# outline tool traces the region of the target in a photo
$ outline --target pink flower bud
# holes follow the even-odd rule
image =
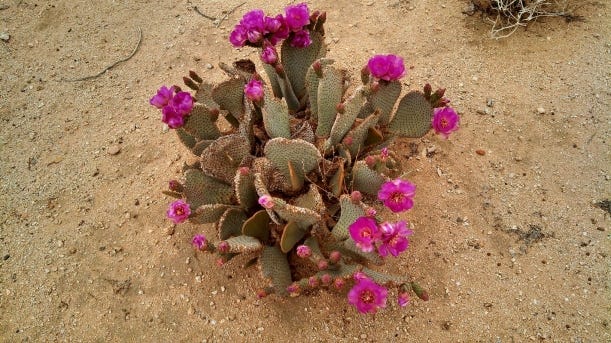
[[[224,254],[228,253],[230,249],[228,242],[224,241],[220,241],[217,246],[217,251],[218,249],[219,253]]]
[[[365,162],[367,165],[367,166],[371,168],[374,167],[377,162],[377,159],[373,156],[370,155],[365,158]]]
[[[300,288],[298,284],[296,283],[290,284],[292,285],[287,286],[287,292],[292,296],[294,296],[299,295],[300,291]]]
[[[368,279],[368,277],[363,272],[359,271],[353,274],[353,277],[355,281],[359,281],[364,279]]]
[[[331,284],[332,280],[332,277],[328,274],[323,274],[321,277],[321,281],[323,285],[327,286]]]
[[[239,170],[240,175],[244,176],[248,176],[250,173],[250,168],[248,167],[240,167]]]
[[[320,285],[320,281],[318,277],[316,276],[312,276],[308,279],[308,283],[310,287],[315,288],[319,286]]]
[[[362,199],[362,193],[359,191],[353,191],[350,195],[351,201],[356,204],[360,203],[360,202]]]
[[[260,299],[264,298],[268,295],[266,291],[262,289],[260,289],[256,291],[256,295],[258,299]]]
[[[370,207],[366,209],[366,216],[369,217],[375,217],[377,213],[377,212],[374,207]]]
[[[348,146],[352,145],[353,141],[353,137],[351,136],[346,136],[343,140],[343,144],[347,146]]]
[[[305,245],[299,245],[296,249],[296,254],[301,258],[307,258],[311,256],[312,254],[311,248],[309,246]]]
[[[328,269],[328,264],[327,260],[322,259],[317,262],[317,266],[319,270],[324,270]]]
[[[199,250],[205,250],[207,247],[207,240],[205,236],[201,234],[196,234],[192,239],[192,244],[194,247],[195,248]]]
[[[409,294],[408,292],[400,292],[398,295],[398,303],[400,307],[404,307],[407,305],[408,305],[410,299]]]
[[[342,101],[342,103],[338,103],[336,107],[336,111],[341,114],[345,113],[345,105]]]
[[[338,264],[341,259],[341,253],[338,251],[332,251],[329,256],[329,261],[330,259],[331,263]]]
[[[275,204],[272,197],[268,195],[263,195],[258,199],[258,203],[263,207],[267,209],[269,209],[273,208]]]
[[[183,191],[183,187],[181,183],[176,180],[170,180],[168,183],[168,187],[170,191],[177,192],[181,192]]]
[[[335,288],[339,290],[343,288],[346,282],[343,278],[336,278],[333,283]]]
[[[322,66],[320,60],[316,60],[312,65],[312,67],[317,76],[320,78],[322,77]]]

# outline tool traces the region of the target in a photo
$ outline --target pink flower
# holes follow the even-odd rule
[[[268,195],[263,195],[258,199],[258,203],[263,207],[267,209],[271,209],[275,205],[272,197]]]
[[[374,246],[374,242],[378,239],[380,233],[376,222],[373,218],[369,217],[359,217],[355,222],[350,225],[348,229],[350,234],[352,238],[355,242],[357,247],[361,249],[365,252],[369,252],[373,251]]]
[[[264,95],[264,90],[263,83],[259,80],[253,78],[244,87],[244,91],[246,98],[254,102],[259,102],[263,99]]]
[[[175,129],[183,126],[184,124],[184,117],[177,112],[173,106],[169,105],[166,105],[162,110],[162,122],[166,123],[170,128]]]
[[[175,88],[173,86],[169,88],[165,87],[167,86],[162,86],[157,92],[150,100],[150,104],[158,108],[159,109],[161,109],[167,105],[170,101],[174,95]]]
[[[408,292],[400,292],[398,295],[398,303],[400,307],[404,307],[407,305],[408,305],[410,299],[409,294]]]
[[[276,17],[272,17],[266,16],[264,19],[265,34],[278,32],[277,31],[282,27],[282,21],[279,19],[283,17],[280,15]]]
[[[449,107],[443,107],[439,108],[434,108],[434,115],[432,121],[432,126],[436,133],[440,134],[443,138],[447,139],[450,133],[457,130],[459,122],[459,117],[453,108]]]
[[[177,200],[169,205],[167,212],[167,217],[171,220],[176,224],[179,224],[187,220],[191,212],[189,205],[185,201],[181,200]]]
[[[306,3],[300,3],[300,4],[289,6],[285,9],[285,16],[287,24],[290,30],[295,32],[301,30],[303,26],[308,25],[310,21],[309,14],[309,10]]]
[[[296,32],[290,42],[290,45],[293,47],[300,48],[304,48],[309,46],[312,42],[310,35],[308,30],[302,30]]]
[[[247,34],[247,30],[241,25],[239,24],[234,27],[234,29],[231,33],[229,39],[231,43],[234,47],[243,47],[245,44],[248,38]]]
[[[169,106],[172,106],[178,114],[184,117],[185,116],[189,115],[193,107],[193,99],[190,93],[181,91],[176,94],[170,101]]]
[[[255,44],[260,42],[263,36],[265,29],[265,16],[262,10],[253,10],[245,14],[239,24],[245,29],[246,33],[247,40],[251,43]]]
[[[200,234],[196,234],[192,239],[192,244],[196,249],[201,250],[202,250],[206,249],[207,245],[207,239],[204,235]]]
[[[413,234],[413,231],[407,228],[405,221],[400,221],[394,224],[390,223],[384,223],[380,225],[380,230],[382,234],[381,241],[382,242],[378,247],[378,253],[383,257],[387,256],[389,253],[396,257],[408,248],[409,244],[408,236]]]
[[[363,278],[358,280],[348,294],[348,300],[350,304],[356,307],[359,312],[364,313],[376,313],[379,308],[386,307],[387,289],[367,278]]]
[[[388,147],[387,149],[386,147],[382,149],[380,154],[380,158],[382,162],[385,162],[389,156]]]
[[[394,55],[391,54],[387,55],[376,55],[369,60],[367,65],[370,72],[374,77],[382,80],[391,81],[400,79],[405,73],[405,69],[403,60],[401,57]]]
[[[271,35],[269,35],[269,40],[272,45],[276,45],[277,43],[283,39],[289,38],[288,37],[290,33],[290,30],[287,23],[286,24],[286,19],[280,14],[278,15],[277,15],[275,19],[280,23],[280,25],[276,31],[271,33]]]
[[[264,63],[274,65],[278,60],[278,54],[274,46],[270,43],[267,41],[265,41],[260,55],[261,59]]]
[[[378,199],[382,201],[390,210],[396,213],[408,210],[413,207],[413,197],[415,193],[416,186],[408,181],[400,179],[397,179],[383,183],[378,193]]]
[[[311,248],[309,246],[305,245],[299,245],[296,249],[296,254],[301,258],[307,258],[311,256],[312,254]]]

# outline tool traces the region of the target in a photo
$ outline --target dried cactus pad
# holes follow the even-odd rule
[[[433,113],[433,108],[423,95],[423,94],[417,91],[413,91],[405,95],[400,102],[395,115],[389,125],[388,128],[392,133],[403,136],[413,138],[423,137],[431,128],[431,124]]]

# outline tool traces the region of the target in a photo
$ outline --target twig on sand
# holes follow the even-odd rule
[[[138,35],[139,35],[137,43],[130,55],[113,63],[105,68],[97,74],[83,77],[74,79],[70,79],[64,78],[63,81],[72,82],[83,81],[99,77],[100,76],[120,63],[127,61],[133,57],[136,53],[140,46],[142,39],[142,31],[140,27],[138,27]]]
[[[195,12],[207,19],[212,20],[216,28],[217,27],[218,28],[223,21],[236,10],[245,4],[246,4],[246,2],[242,2],[230,10],[225,12],[225,14],[220,18],[212,17],[205,14],[199,10],[197,6],[194,6],[194,8]]]

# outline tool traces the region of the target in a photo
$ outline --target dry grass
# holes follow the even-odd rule
[[[569,7],[570,0],[474,0],[473,3],[480,9],[494,15],[494,19],[488,18],[492,23],[491,34],[493,38],[499,39],[507,37],[514,33],[520,27],[526,26],[531,22],[543,17],[563,17],[569,19],[575,19]]]

